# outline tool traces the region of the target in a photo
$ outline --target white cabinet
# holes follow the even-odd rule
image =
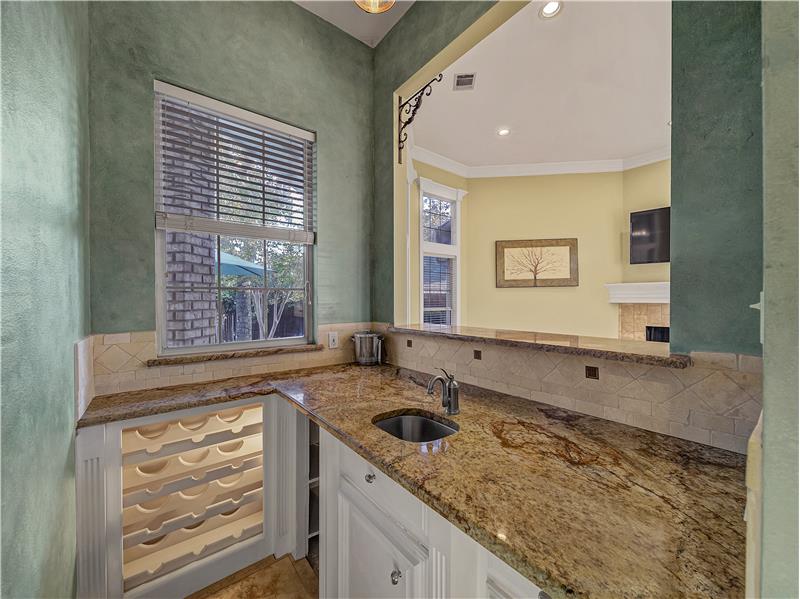
[[[539,588],[448,522],[399,485],[324,431],[321,435],[321,531],[322,539],[320,593],[324,598],[413,598],[445,598],[490,597],[499,599],[547,597]]]
[[[428,555],[427,549],[400,527],[346,478],[342,476],[338,493],[338,597],[371,598],[376,597],[395,598],[421,596],[423,592],[423,568]]]
[[[78,429],[76,444],[78,555],[78,597],[183,597],[273,553],[280,556],[296,547],[296,453],[294,439],[298,412],[278,396],[263,396]]]

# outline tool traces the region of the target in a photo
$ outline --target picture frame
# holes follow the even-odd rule
[[[543,287],[567,287],[579,285],[578,264],[578,238],[560,238],[562,239],[500,240],[495,242],[496,256],[496,288]]]

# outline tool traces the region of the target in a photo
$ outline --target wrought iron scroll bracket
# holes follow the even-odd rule
[[[440,73],[437,77],[434,78],[416,92],[407,100],[403,102],[402,97],[398,98],[399,107],[398,118],[398,161],[402,165],[402,151],[408,138],[408,132],[404,130],[412,123],[418,111],[422,104],[423,98],[432,94],[432,83],[441,82],[444,74]]]

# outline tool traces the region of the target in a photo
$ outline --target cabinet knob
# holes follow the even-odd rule
[[[399,581],[402,576],[402,573],[398,570],[396,569],[391,572],[390,577],[392,585],[396,585],[400,582]]]
[[[374,482],[375,478],[375,475],[371,473],[369,473],[365,475],[365,481],[370,484]]]

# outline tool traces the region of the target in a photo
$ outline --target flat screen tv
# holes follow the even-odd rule
[[[661,263],[670,261],[670,207],[634,212],[630,213],[630,264]]]

